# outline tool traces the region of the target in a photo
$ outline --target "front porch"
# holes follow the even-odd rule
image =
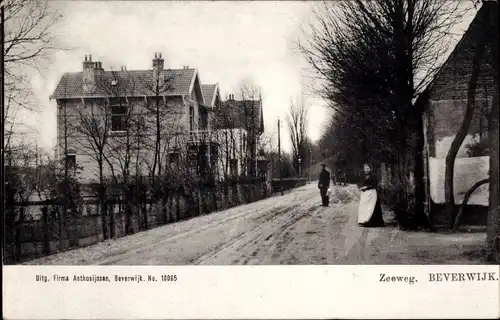
[[[189,132],[189,138],[187,142],[187,152],[188,160],[192,167],[197,169],[197,173],[201,176],[205,176],[211,172],[214,173],[216,168],[219,155],[219,144],[216,138],[215,132],[208,130],[197,130]]]

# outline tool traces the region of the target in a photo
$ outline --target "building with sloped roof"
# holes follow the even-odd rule
[[[61,157],[66,157],[70,163],[82,169],[81,175],[84,180],[93,180],[99,173],[99,161],[105,163],[101,166],[106,175],[121,175],[124,170],[129,174],[133,171],[145,176],[155,167],[155,172],[178,160],[181,155],[187,154],[189,160],[198,167],[216,162],[217,154],[217,142],[210,134],[213,113],[211,109],[215,107],[214,97],[218,96],[218,91],[210,92],[211,87],[206,87],[206,92],[203,91],[198,70],[187,67],[180,69],[165,69],[161,54],[157,53],[152,62],[152,70],[128,70],[123,67],[119,70],[104,70],[101,62],[93,61],[91,56],[85,56],[81,72],[65,73],[50,98],[57,101],[58,133],[58,152]],[[154,153],[158,128],[160,135],[160,146],[161,160],[155,160]],[[205,103],[205,97],[212,99]],[[129,164],[125,170],[124,163]]]
[[[257,150],[260,140],[260,138],[264,131],[263,110],[262,100],[260,96],[256,97],[244,97],[240,100],[235,99],[234,94],[230,94],[228,99],[223,102],[221,106],[215,109],[214,126],[221,136],[219,140],[221,153],[221,157],[229,171],[241,175],[256,176],[258,171],[257,168]]]
[[[479,41],[491,26],[490,13],[491,6],[497,6],[496,2],[484,1],[481,7],[458,43],[426,89],[419,96],[416,102],[417,106],[423,110],[424,138],[424,148],[423,152],[425,167],[426,211],[436,224],[446,223],[447,218],[444,214],[445,194],[444,195],[446,157],[452,142],[460,128],[466,112],[468,100],[468,88],[471,78],[473,61]],[[469,129],[465,139],[460,148],[455,161],[454,178],[454,194],[456,205],[461,204],[467,191],[477,182],[488,177],[489,165],[489,157],[485,147],[488,142],[488,116],[495,90],[493,83],[493,59],[498,60],[498,56],[494,57],[487,44],[480,63],[480,69],[476,84],[475,109]],[[486,223],[486,209],[488,205],[488,186],[484,185],[474,192],[468,202],[471,210],[463,219],[463,223]]]
[[[242,175],[254,172],[246,167],[254,167],[257,139],[263,133],[262,100],[252,101],[252,109],[246,108],[248,101],[222,101],[218,84],[202,84],[197,69],[186,67],[179,69],[166,69],[161,54],[157,53],[152,61],[152,68],[148,70],[127,70],[124,66],[119,70],[104,70],[101,62],[92,60],[91,56],[85,56],[81,72],[64,73],[50,98],[57,102],[58,154],[72,166],[81,168],[81,178],[89,181],[96,180],[102,169],[104,176],[149,175],[153,169],[157,173],[184,159],[199,173],[205,174],[207,169],[213,169],[219,176]],[[158,131],[160,136],[160,157],[155,157]],[[238,170],[228,170],[229,164],[234,167],[236,161]],[[228,143],[228,135],[238,143]],[[233,129],[238,129],[237,139]]]

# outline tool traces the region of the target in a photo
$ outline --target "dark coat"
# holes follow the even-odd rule
[[[330,172],[326,170],[322,170],[319,175],[319,178],[318,187],[328,187],[330,184]]]
[[[378,182],[376,176],[372,174],[368,174],[370,175],[364,175],[363,180],[362,187],[366,187],[366,189],[364,190],[376,189],[377,187]]]

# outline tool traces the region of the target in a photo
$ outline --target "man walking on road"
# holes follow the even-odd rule
[[[322,200],[322,206],[328,206],[329,204],[329,198],[327,194],[328,189],[330,185],[330,172],[326,170],[326,164],[321,164],[322,169],[319,175],[318,189],[319,188],[320,189],[320,193]]]

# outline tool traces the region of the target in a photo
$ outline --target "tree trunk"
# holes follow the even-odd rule
[[[142,202],[141,200],[141,204],[142,222],[143,230],[148,230],[149,228],[149,223],[148,214],[147,205],[149,198],[147,192],[147,190],[143,190],[141,196]]]
[[[133,189],[127,178],[124,184],[123,196],[125,200],[124,206],[125,216],[125,234],[132,234],[134,233],[133,228],[133,224],[132,220],[133,214],[133,207],[134,199],[132,191]]]
[[[214,212],[218,210],[217,197],[217,186],[215,182],[214,183],[214,184],[212,188],[211,187],[211,192],[213,207],[212,206]]]
[[[102,151],[101,153],[101,157],[98,162],[99,170],[99,178],[98,195],[100,207],[101,221],[102,227],[103,239],[105,240],[109,238],[107,220],[107,213],[106,196],[106,192],[104,183],[103,162],[102,155]]]
[[[41,210],[42,211],[43,231],[43,251],[42,251],[44,255],[49,255],[50,253],[50,245],[49,228],[48,209],[45,205]]]
[[[63,203],[62,208],[59,209],[59,251],[64,251],[66,247],[65,245],[66,235],[66,224],[67,204],[67,199],[63,199]]]
[[[15,227],[15,260],[16,262],[20,262],[22,258],[22,241],[23,243],[22,234],[22,225],[24,221],[25,217],[25,207],[20,207],[20,215],[19,220],[16,220]]]
[[[132,221],[132,216],[133,214],[132,207],[129,201],[128,200],[126,204],[125,202],[125,233],[128,234],[132,234],[134,233]]]
[[[500,226],[499,201],[500,197],[499,178],[499,149],[500,151],[499,138],[500,131],[499,128],[499,109],[498,90],[492,104],[489,127],[490,151],[489,174],[490,178],[489,191],[489,202],[487,230],[487,246],[489,255],[498,263],[500,263],[500,247]]]
[[[144,200],[141,205],[141,209],[143,217],[143,224],[144,230],[148,230],[149,228],[148,214],[147,205],[148,198],[145,195]]]
[[[475,100],[477,84],[480,72],[481,62],[485,49],[485,41],[484,36],[479,41],[474,53],[471,74],[468,85],[467,98],[467,105],[463,121],[451,145],[446,157],[445,180],[445,192],[446,210],[449,220],[449,229],[453,228],[454,221],[456,216],[453,181],[454,179],[454,166],[456,157],[461,146],[467,135],[473,118],[475,107]]]
[[[100,204],[101,223],[102,227],[103,239],[105,240],[109,238],[108,233],[107,219],[106,218],[107,214],[107,210],[104,198],[101,194],[100,196],[100,200],[99,198]]]
[[[500,149],[499,136],[500,132],[499,127],[499,92],[500,88],[499,83],[499,69],[498,60],[499,56],[498,45],[499,38],[498,31],[498,2],[493,2],[489,4],[493,7],[490,11],[491,30],[495,35],[489,38],[492,39],[492,62],[494,82],[494,95],[491,108],[491,112],[488,127],[488,134],[490,146],[489,150],[490,154],[490,174],[489,201],[487,235],[487,249],[490,258],[500,264],[500,212],[499,214],[500,197],[499,178],[500,180],[499,167],[499,153]]]
[[[113,202],[108,206],[109,214],[109,228],[110,238],[113,239],[114,239],[116,235],[115,220],[115,210],[116,204],[115,200],[117,199],[113,199]]]
[[[470,197],[476,189],[482,185],[490,182],[489,178],[478,181],[466,192],[458,213],[454,222],[453,229],[455,232],[458,228],[460,223],[460,220],[465,210],[467,204]]]
[[[168,224],[170,221],[169,217],[168,202],[169,194],[168,190],[164,190],[163,192],[161,204],[163,212],[163,222],[164,224]]]
[[[176,221],[179,221],[181,216],[181,206],[180,202],[181,196],[181,192],[180,188],[178,188],[176,194]]]

